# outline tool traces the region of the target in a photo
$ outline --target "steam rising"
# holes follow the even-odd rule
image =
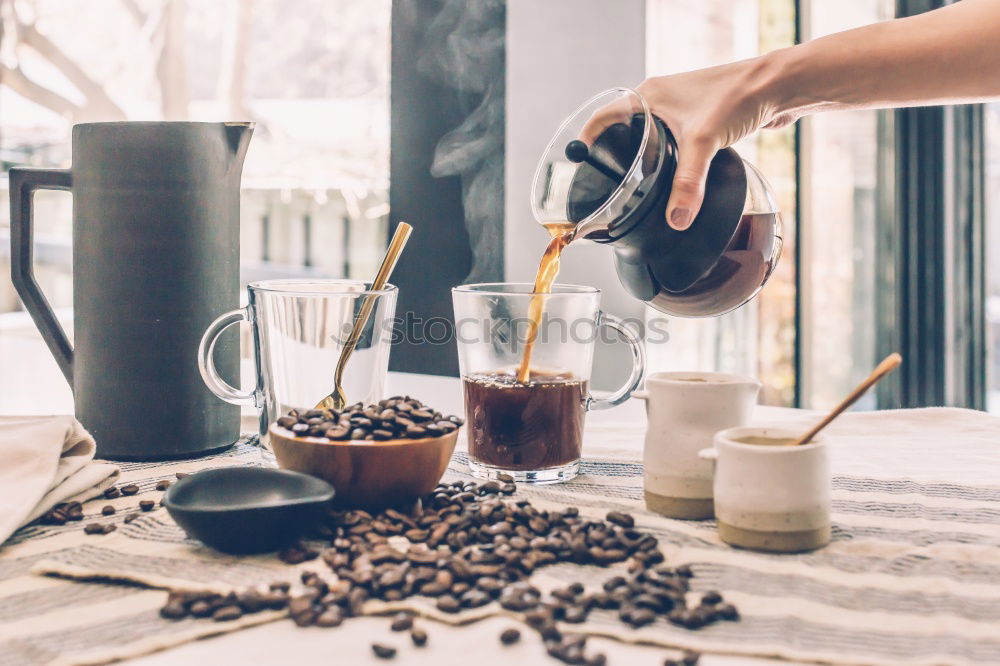
[[[473,255],[472,267],[464,282],[478,282],[499,279],[503,276],[503,250],[505,95],[505,0],[443,0],[440,10],[431,22],[417,67],[427,77],[441,85],[455,90],[461,110],[467,114],[463,122],[441,138],[437,145],[431,168],[433,177],[459,176],[462,184],[464,215]]]

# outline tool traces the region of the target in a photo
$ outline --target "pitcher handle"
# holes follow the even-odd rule
[[[71,388],[73,384],[73,349],[51,306],[42,292],[35,277],[33,267],[33,194],[37,189],[70,190],[72,185],[71,171],[67,169],[47,169],[14,167],[9,170],[10,225],[11,233],[11,274],[14,287]]]
[[[251,323],[253,319],[250,306],[230,311],[221,315],[210,324],[201,338],[198,351],[198,365],[203,381],[211,392],[219,398],[228,403],[238,405],[256,405],[256,390],[244,392],[225,381],[219,374],[214,362],[214,350],[219,335],[229,326],[243,322]]]
[[[636,335],[622,320],[614,316],[600,311],[598,317],[598,325],[616,330],[629,346],[632,352],[632,372],[622,387],[606,398],[598,399],[589,394],[586,401],[586,410],[592,410],[607,409],[619,405],[630,397],[640,384],[645,370],[645,355],[641,340]]]

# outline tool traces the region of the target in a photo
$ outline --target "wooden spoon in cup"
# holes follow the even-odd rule
[[[797,446],[807,443],[844,411],[860,398],[867,390],[901,364],[902,358],[898,353],[894,352],[881,361],[868,377],[863,381],[821,421],[809,431],[793,442],[790,446]]]
[[[358,342],[375,304],[376,294],[370,293],[366,297],[355,320],[351,333],[343,347],[335,372],[335,386],[333,391],[316,404],[316,409],[342,409],[347,405],[342,383],[343,373],[347,362]],[[374,292],[383,289],[393,271],[412,230],[411,226],[404,222],[400,221],[369,291]]]

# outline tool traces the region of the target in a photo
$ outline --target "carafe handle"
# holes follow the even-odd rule
[[[71,190],[72,184],[71,170],[65,169],[47,169],[16,167],[9,169],[10,222],[11,234],[11,275],[15,289],[70,386],[73,387],[73,349],[67,336],[36,280],[33,269],[33,194],[37,189]]]
[[[598,317],[598,325],[616,330],[629,346],[632,352],[632,370],[624,385],[608,397],[599,399],[589,395],[586,401],[586,409],[590,411],[610,408],[618,405],[628,399],[639,386],[645,371],[645,355],[641,340],[622,320],[614,316],[600,311]]]
[[[222,378],[217,369],[214,362],[214,349],[219,336],[224,330],[230,326],[244,321],[253,324],[253,312],[250,306],[227,312],[216,318],[208,327],[203,335],[199,345],[198,354],[198,367],[203,380],[208,389],[219,398],[228,403],[238,405],[250,405],[257,406],[257,391],[253,390],[245,392],[231,385]]]

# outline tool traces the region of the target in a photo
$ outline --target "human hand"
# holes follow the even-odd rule
[[[801,114],[794,112],[778,113],[776,104],[770,100],[766,63],[763,59],[754,59],[696,71],[647,79],[636,89],[646,100],[651,112],[665,123],[675,138],[678,148],[678,162],[666,211],[666,222],[677,231],[687,229],[697,215],[703,200],[706,177],[710,163],[717,151],[734,143],[761,128],[781,128],[794,122]],[[624,98],[594,113],[579,137],[589,145],[609,126],[624,114],[633,111],[625,107],[629,102]]]

